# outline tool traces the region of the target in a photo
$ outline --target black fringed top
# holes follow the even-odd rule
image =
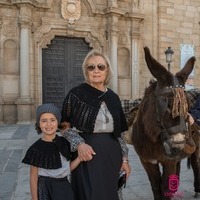
[[[113,118],[114,124],[114,134],[116,137],[120,137],[122,132],[128,130],[126,119],[122,109],[121,102],[117,94],[110,89],[105,92],[99,90],[86,83],[79,84],[79,86],[72,88],[66,97],[63,103],[62,114],[62,122],[65,121],[70,122],[71,127],[75,127],[80,131],[87,133],[93,133],[95,125],[95,121],[100,108],[102,102],[104,101],[107,107]]]
[[[67,160],[71,160],[70,146],[69,142],[65,139],[64,138],[57,135],[56,135],[55,139],[51,142],[44,141],[41,139],[37,140],[27,151],[24,158],[23,157],[22,163],[23,163],[37,167],[47,169],[57,169],[62,167],[61,159],[60,156],[60,152]]]

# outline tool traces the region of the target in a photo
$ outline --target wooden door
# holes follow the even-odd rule
[[[52,41],[48,48],[42,50],[42,87],[43,103],[53,103],[61,108],[63,100],[71,88],[83,82],[84,80],[82,69],[82,64],[84,59],[86,55],[91,49],[88,45],[83,38],[72,38],[60,37],[56,36]]]

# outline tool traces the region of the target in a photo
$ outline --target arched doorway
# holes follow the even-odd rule
[[[84,38],[72,38],[62,37],[56,36],[52,41],[48,48],[42,49],[42,99],[43,103],[53,103],[59,107],[61,107],[63,102],[64,98],[71,88],[83,82],[84,80],[82,69],[82,63],[86,55],[91,49],[88,43],[85,42]]]

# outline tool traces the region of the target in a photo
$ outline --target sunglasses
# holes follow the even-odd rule
[[[94,71],[96,67],[101,71],[103,71],[107,68],[106,67],[104,64],[100,64],[100,63],[96,65],[94,64],[90,64],[87,66],[87,70],[90,71]]]

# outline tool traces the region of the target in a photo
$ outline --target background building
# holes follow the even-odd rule
[[[171,0],[79,0],[0,0],[0,123],[29,123],[33,121],[35,116],[35,109],[39,104],[47,102],[52,102],[60,106],[69,89],[83,81],[81,65],[85,56],[90,49],[94,48],[106,53],[110,58],[114,73],[112,81],[111,88],[120,95],[121,99],[134,99],[142,96],[145,88],[147,86],[151,76],[146,66],[144,58],[143,46],[148,46],[153,56],[167,68],[164,51],[170,46],[174,52],[170,70],[174,73],[181,69],[181,68],[190,56],[195,55],[197,59],[194,72],[192,73],[188,82],[190,86],[200,87],[200,83],[198,79],[200,71],[199,66],[200,51],[199,47],[200,39],[200,1],[196,0],[178,0],[175,2]]]

